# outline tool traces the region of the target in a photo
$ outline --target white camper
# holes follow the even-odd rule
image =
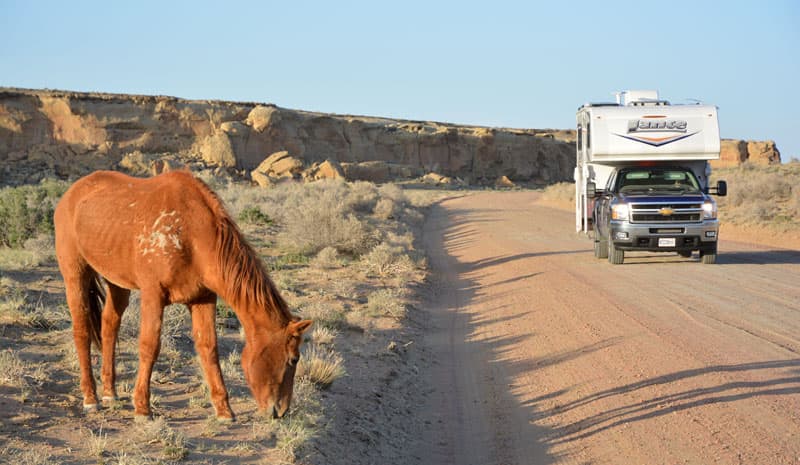
[[[617,168],[628,165],[679,162],[683,165],[691,168],[704,188],[708,189],[709,161],[719,159],[720,143],[716,106],[694,104],[688,105],[672,105],[658,97],[658,91],[625,91],[617,94],[617,103],[587,103],[579,108],[577,114],[577,157],[574,177],[576,182],[576,230],[587,232],[590,228],[591,202],[592,196],[587,196],[586,187],[592,182],[601,192],[606,185],[609,177]]]

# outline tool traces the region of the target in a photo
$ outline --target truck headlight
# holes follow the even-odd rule
[[[629,206],[626,204],[614,204],[612,207],[611,218],[614,220],[627,220],[629,216]]]
[[[713,201],[708,201],[704,202],[702,206],[703,212],[703,219],[716,219],[718,211],[716,203],[712,200]]]

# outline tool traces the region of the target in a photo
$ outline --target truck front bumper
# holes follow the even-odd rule
[[[657,251],[670,252],[698,250],[702,252],[711,252],[716,250],[719,226],[718,220],[706,220],[700,223],[667,224],[661,223],[630,223],[626,221],[611,221],[609,231],[610,235],[609,240],[613,241],[615,247],[620,250],[631,251]]]

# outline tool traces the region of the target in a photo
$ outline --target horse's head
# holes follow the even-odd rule
[[[285,327],[273,332],[259,334],[254,343],[247,343],[243,349],[241,361],[244,373],[247,381],[260,410],[279,418],[283,416],[289,409],[292,397],[295,373],[300,354],[300,347],[303,333],[311,326],[312,320],[293,320]]]

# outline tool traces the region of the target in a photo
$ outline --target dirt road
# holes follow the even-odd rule
[[[800,251],[782,251],[722,240],[717,265],[707,265],[672,254],[627,253],[624,265],[616,266],[594,258],[589,240],[574,233],[572,213],[537,205],[535,192],[479,194],[446,201],[435,207],[426,224],[424,237],[434,277],[432,328],[426,342],[436,361],[430,373],[423,373],[435,386],[424,394],[426,428],[418,456],[422,463],[439,464],[800,464]]]

